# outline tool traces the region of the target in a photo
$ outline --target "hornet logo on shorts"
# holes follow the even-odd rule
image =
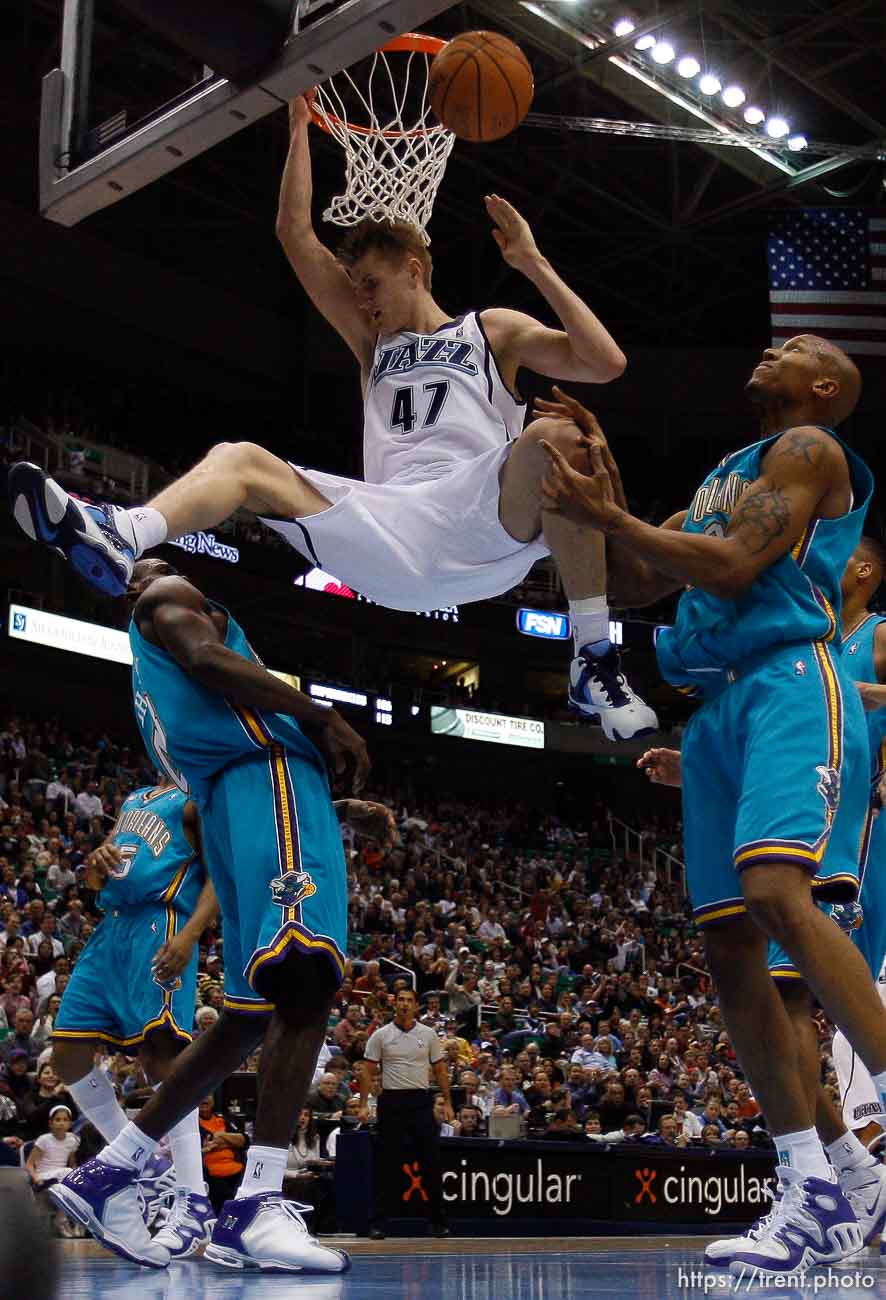
[[[155,973],[152,977],[154,983],[167,993],[173,993],[179,991],[183,986],[182,979],[178,976],[174,976],[166,980],[161,980]]]
[[[824,765],[819,765],[815,768],[820,778],[816,788],[824,800],[829,814],[835,813],[839,804],[840,796],[840,774],[838,770]]]
[[[317,888],[308,872],[289,871],[278,877],[271,880],[270,885],[273,902],[283,908],[294,907],[313,895],[317,892]]]

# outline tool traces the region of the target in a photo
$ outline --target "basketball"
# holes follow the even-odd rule
[[[529,112],[534,92],[534,81],[531,67],[522,50],[508,38],[496,32],[472,31],[454,38],[434,58],[429,75],[429,97],[434,113],[458,138],[474,142],[499,140],[515,129]]]

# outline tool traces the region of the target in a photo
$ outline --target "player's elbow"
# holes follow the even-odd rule
[[[224,645],[210,641],[201,641],[189,646],[186,655],[186,671],[200,683],[210,688],[216,688],[219,683],[219,677],[222,672],[222,660],[224,656]]]
[[[604,372],[601,382],[611,382],[621,377],[625,372],[627,365],[627,359],[624,353],[617,346],[605,359],[603,368]]]

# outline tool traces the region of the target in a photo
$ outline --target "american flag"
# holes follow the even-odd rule
[[[780,217],[771,230],[768,242],[769,279],[773,345],[780,346],[790,337],[803,333],[816,333],[839,345],[849,354],[886,356],[886,219],[871,218],[861,209],[802,209]]]

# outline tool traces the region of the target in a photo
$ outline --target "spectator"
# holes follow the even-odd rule
[[[462,1138],[483,1136],[483,1118],[478,1106],[467,1103],[460,1108],[454,1127],[454,1134]]]
[[[500,1087],[494,1092],[492,1115],[500,1114],[507,1115],[511,1114],[524,1115],[528,1112],[529,1107],[524,1095],[517,1085],[517,1076],[513,1068],[505,1067],[501,1070]]]
[[[77,794],[73,804],[79,823],[89,823],[92,819],[103,816],[103,805],[98,793],[97,783],[91,779],[87,784],[86,789]]]
[[[34,1026],[34,1014],[29,1007],[20,1006],[15,1013],[13,1024],[13,1031],[0,1046],[0,1059],[8,1063],[14,1054],[24,1053],[29,1069],[33,1069],[40,1049],[32,1037]]]
[[[243,1157],[247,1144],[246,1136],[238,1132],[220,1115],[216,1113],[214,1097],[210,1094],[198,1104],[198,1122],[202,1140],[203,1163],[209,1198],[215,1209],[219,1210],[224,1202],[234,1196],[245,1167]]]
[[[452,1137],[455,1133],[455,1129],[454,1124],[448,1121],[446,1117],[446,1105],[445,1100],[442,1094],[437,1094],[434,1099],[433,1110],[434,1121],[437,1126],[440,1137]]]
[[[344,1016],[336,1026],[333,1035],[336,1044],[343,1050],[351,1047],[355,1036],[364,1024],[362,1008],[358,1002],[353,1002],[347,1008]]]

